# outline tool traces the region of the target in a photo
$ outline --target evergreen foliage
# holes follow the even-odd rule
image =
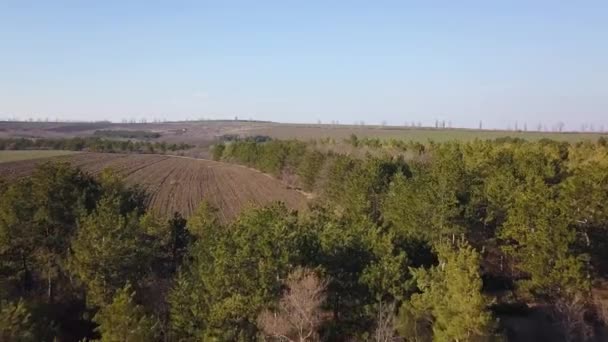
[[[471,246],[463,242],[454,247],[447,243],[438,243],[437,248],[439,265],[426,269],[422,268],[411,270],[420,293],[413,294],[409,302],[405,303],[401,309],[401,327],[403,336],[413,333],[407,330],[411,328],[411,316],[415,325],[430,324],[434,341],[470,341],[476,338],[491,335],[493,320],[491,314],[488,310],[488,301],[481,293],[482,283],[479,271],[480,256]]]
[[[389,140],[352,137],[345,143],[361,153],[342,153],[330,149],[332,142],[305,142],[261,139],[226,139],[214,149],[217,159],[242,163],[283,178],[296,175],[294,183],[315,194],[309,208],[295,213],[279,203],[264,207],[251,207],[227,225],[218,219],[219,211],[204,200],[191,217],[161,217],[147,209],[148,196],[140,188],[128,186],[109,169],[93,177],[64,163],[43,164],[30,177],[0,182],[0,341],[90,340],[115,341],[248,341],[281,334],[273,324],[283,319],[289,336],[309,336],[308,340],[339,341],[397,337],[409,341],[475,341],[501,338],[523,339],[509,314],[524,320],[542,313],[552,325],[552,339],[584,340],[603,325],[602,307],[593,310],[591,302],[602,303],[595,288],[608,273],[608,148],[604,142],[571,144],[548,141],[528,142],[517,139],[419,144]],[[286,305],[292,290],[304,279],[324,280],[315,287],[314,324],[284,321],[290,317],[302,317],[293,301]],[[500,293],[494,301],[487,293]],[[305,334],[294,330],[306,325]]]
[[[82,151],[113,153],[162,153],[186,150],[194,146],[184,143],[174,144],[176,143],[168,144],[165,142],[155,142],[135,140],[117,140],[97,137],[80,137],[68,138],[46,139],[40,138],[36,139],[22,138],[0,138],[0,150],[59,150]],[[114,138],[119,136],[115,134],[95,134]]]
[[[31,341],[36,341],[34,331],[35,329],[31,318],[31,314],[22,299],[17,300],[19,301],[13,302],[4,301],[0,302],[0,341],[18,341],[22,342]]]
[[[111,303],[101,308],[98,313],[94,316],[93,321],[99,325],[96,330],[101,336],[100,342],[119,342],[117,341],[142,342],[155,341],[158,337],[158,322],[146,315],[143,307],[135,303],[134,299],[135,294],[128,283],[123,288],[118,290],[114,296]]]

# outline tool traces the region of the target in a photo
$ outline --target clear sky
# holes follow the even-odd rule
[[[536,126],[540,120],[549,125],[562,121],[571,129],[578,129],[583,122],[608,128],[608,1],[537,1],[533,0],[477,1],[255,1],[54,1],[0,0],[0,118],[15,117],[81,120],[124,119],[249,118],[287,122],[355,122],[401,124],[413,121],[431,125],[436,119],[450,121],[455,126],[476,127],[481,119],[485,127],[507,128],[517,123]]]

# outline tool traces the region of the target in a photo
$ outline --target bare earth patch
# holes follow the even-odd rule
[[[195,210],[203,199],[220,209],[220,218],[224,223],[234,218],[246,207],[263,205],[276,201],[282,201],[289,207],[295,209],[304,209],[306,202],[306,197],[295,190],[290,189],[281,182],[262,173],[238,166],[214,161],[162,155],[82,153],[75,155],[48,159],[26,160],[0,164],[0,177],[16,178],[30,174],[38,163],[50,160],[64,160],[93,174],[99,173],[106,168],[110,168],[122,175],[128,184],[139,184],[145,188],[150,195],[149,203],[152,209],[162,215],[171,215],[176,211],[188,216]]]

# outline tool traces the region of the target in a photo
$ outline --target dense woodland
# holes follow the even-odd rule
[[[368,153],[355,155],[327,148],[328,142],[232,140],[214,146],[214,159],[241,163],[272,174],[315,195],[307,211],[293,212],[280,203],[264,208],[250,208],[228,225],[219,224],[215,209],[204,202],[188,220],[176,215],[170,218],[157,217],[145,207],[146,193],[125,184],[109,170],[94,178],[65,164],[43,164],[32,176],[0,186],[0,341],[87,340],[118,341],[353,341],[514,341],[525,334],[516,322],[541,315],[545,326],[536,321],[538,340],[563,341],[602,340],[608,318],[608,302],[598,293],[608,272],[608,151],[605,140],[572,144],[549,141],[530,142],[515,140],[434,143],[424,144],[351,138],[345,144]]]
[[[183,143],[176,144],[174,143],[142,141],[138,140],[125,140],[107,139],[99,137],[76,137],[72,138],[59,138],[55,139],[35,138],[8,138],[0,139],[0,150],[61,150],[82,151],[116,153],[162,153],[173,152],[192,148],[193,146]]]

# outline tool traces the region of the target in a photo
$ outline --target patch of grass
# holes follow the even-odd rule
[[[450,129],[388,126],[384,127],[379,126],[329,125],[281,124],[268,127],[255,127],[243,131],[248,135],[266,135],[278,139],[290,139],[294,138],[304,140],[330,138],[338,140],[347,139],[353,134],[361,138],[365,137],[372,138],[388,139],[411,140],[415,142],[425,143],[431,140],[438,142],[453,141],[470,141],[476,139],[494,139],[508,137],[525,139],[531,141],[536,141],[542,139],[549,139],[573,143],[586,140],[595,141],[603,136],[608,137],[607,133],[577,132],[552,132],[484,130],[454,128]]]
[[[54,157],[68,155],[77,153],[73,151],[55,150],[10,150],[8,151],[4,150],[0,152],[0,163],[7,162],[23,160],[36,159]]]

